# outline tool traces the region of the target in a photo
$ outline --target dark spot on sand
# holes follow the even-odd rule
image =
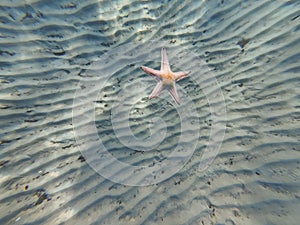
[[[298,15],[294,17],[290,20],[293,21],[300,17],[300,15]]]
[[[34,205],[38,205],[40,204],[45,200],[50,201],[48,200],[52,200],[51,199],[44,189],[37,189],[39,190],[35,191],[34,196],[37,196],[38,198],[38,200],[36,201]]]
[[[76,3],[72,2],[69,3],[60,5],[62,6],[59,6],[63,9],[73,9],[77,8],[77,7]]]
[[[33,122],[37,122],[39,120],[37,119],[25,119],[24,122],[31,122],[29,123]]]
[[[12,141],[10,140],[0,140],[0,146],[2,144],[9,143]]]
[[[52,53],[56,56],[60,56],[65,55],[66,52],[62,49],[59,50],[55,52]]]
[[[0,161],[0,165],[1,167],[10,162],[8,161],[10,160],[2,160],[4,161]]]
[[[13,56],[17,53],[8,51],[0,50],[0,51],[0,55],[3,56]]]
[[[79,156],[78,160],[80,160],[80,162],[85,162],[86,161],[84,157],[82,156],[83,155]]]
[[[243,38],[237,42],[237,46],[238,44],[243,50],[246,45],[250,40],[251,39],[245,39]]]
[[[63,146],[62,149],[66,149],[72,147],[74,145],[72,144],[68,144],[70,145]]]

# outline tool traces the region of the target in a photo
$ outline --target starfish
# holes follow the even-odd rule
[[[168,59],[165,48],[161,48],[161,66],[160,71],[143,66],[140,67],[144,72],[154,77],[157,81],[158,82],[156,86],[152,92],[149,97],[149,99],[156,97],[160,94],[163,89],[167,89],[177,104],[180,104],[180,99],[176,89],[175,82],[180,80],[186,77],[190,72],[183,72],[185,71],[177,72],[173,72],[171,71]]]

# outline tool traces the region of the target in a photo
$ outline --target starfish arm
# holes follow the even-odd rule
[[[182,72],[177,72],[173,73],[175,77],[175,80],[178,81],[186,77],[190,72],[191,71],[186,72],[184,71],[180,71]]]
[[[172,97],[176,102],[178,104],[180,104],[180,99],[178,94],[176,88],[175,84],[172,86],[173,87],[168,90]]]
[[[171,71],[170,69],[168,57],[167,58],[166,50],[167,49],[163,48],[161,50],[161,71],[167,72]]]
[[[153,90],[149,97],[149,99],[151,99],[158,96],[162,90],[163,88],[163,84],[160,80],[160,83],[159,81]]]
[[[154,76],[158,78],[160,78],[160,71],[149,68],[150,67],[141,66],[140,68],[146,73],[150,75]]]

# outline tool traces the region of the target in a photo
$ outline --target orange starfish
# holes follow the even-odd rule
[[[158,96],[163,89],[167,89],[177,104],[180,104],[180,99],[175,86],[175,82],[180,80],[186,77],[190,72],[183,72],[185,71],[177,72],[173,72],[171,71],[168,59],[165,48],[162,48],[161,53],[161,67],[160,71],[152,69],[148,67],[143,66],[139,67],[145,72],[150,75],[154,77],[158,82],[156,86],[149,97],[149,99],[151,99]]]

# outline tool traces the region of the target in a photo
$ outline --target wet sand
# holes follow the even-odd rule
[[[0,171],[0,224],[211,224],[299,224],[300,194],[299,95],[300,3],[296,1],[205,1],[172,1],[165,4],[127,1],[80,1],[49,2],[41,1],[24,2],[6,1],[1,2],[0,37]],[[189,77],[177,83],[186,91],[196,104],[201,128],[197,148],[188,163],[176,174],[163,182],[144,187],[134,187],[117,184],[102,177],[89,166],[79,150],[75,140],[72,121],[73,98],[80,80],[85,77],[87,69],[105,53],[118,46],[130,43],[146,43],[154,39],[164,41],[171,46],[178,46],[184,50],[192,52],[206,63],[217,80],[225,98],[227,115],[226,133],[219,153],[211,165],[204,171],[199,171],[199,163],[208,140],[211,123],[208,103],[201,89],[193,86]],[[178,132],[177,116],[168,102],[158,99],[148,100],[147,97],[155,86],[155,81],[141,71],[138,63],[124,68],[122,77],[112,76],[96,104],[96,126],[108,149],[119,159],[137,164],[150,164],[169,154],[175,145]],[[156,115],[163,116],[171,127],[170,139],[152,152],[143,154],[123,148],[113,133],[109,119],[110,110],[120,90],[128,86],[138,95],[143,95],[132,113],[134,132],[144,134],[146,121],[150,120]],[[158,51],[156,63],[150,61],[149,65],[159,68],[160,55]],[[131,82],[136,82],[141,86],[130,86]],[[200,74],[194,72],[194,78],[199,78]]]

